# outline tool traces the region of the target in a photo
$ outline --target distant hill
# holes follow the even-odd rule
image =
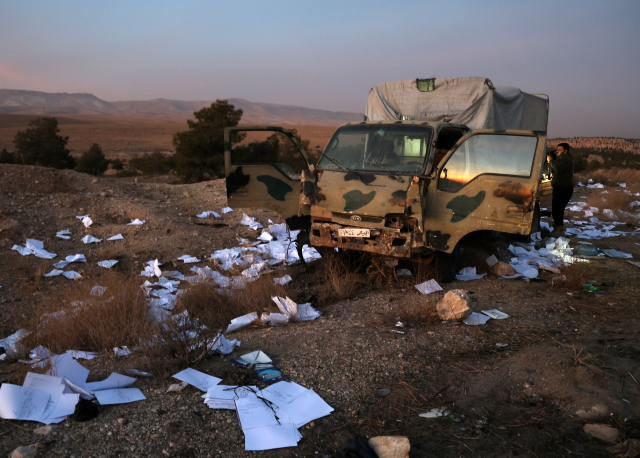
[[[156,99],[145,101],[130,101],[108,102],[88,93],[51,93],[21,90],[0,89],[0,114],[52,115],[81,115],[94,114],[178,118],[185,119],[191,117],[195,111],[209,105],[214,101],[186,101],[163,99]],[[364,118],[361,113],[340,112],[285,105],[262,103],[254,103],[244,99],[232,98],[228,102],[244,111],[242,123],[325,125],[337,125],[347,122],[360,121]]]
[[[573,148],[598,151],[616,151],[628,153],[640,154],[640,139],[629,139],[609,137],[578,137],[574,138],[559,138],[549,139],[546,146],[555,148],[559,143],[566,142]]]

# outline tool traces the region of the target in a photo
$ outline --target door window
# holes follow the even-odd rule
[[[462,143],[449,159],[441,170],[437,189],[449,192],[457,192],[473,179],[482,174],[503,175],[521,177],[530,177],[537,144],[537,137],[512,135],[478,134],[470,137]]]
[[[242,143],[234,145],[231,151],[231,163],[234,165],[253,164],[269,164],[285,175],[289,180],[300,181],[300,172],[309,168],[307,162],[298,148],[288,135],[281,132],[273,132],[264,140],[265,131],[246,131],[247,137]]]

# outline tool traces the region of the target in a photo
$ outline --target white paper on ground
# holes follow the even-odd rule
[[[251,364],[262,363],[262,364],[267,363],[271,363],[272,361],[265,353],[259,350],[245,354],[240,357],[244,362]]]
[[[98,262],[98,265],[105,268],[110,268],[112,267],[120,261],[116,260],[104,260],[106,261],[102,261]]]
[[[9,419],[31,421],[39,421],[42,417],[51,396],[50,394],[32,389],[6,383],[3,383],[0,387],[0,418]]]
[[[308,392],[308,389],[294,382],[281,381],[271,385],[261,391],[260,396],[272,402],[277,405],[281,405],[290,403],[298,397]]]
[[[123,348],[115,347],[114,348],[114,353],[116,357],[128,356],[132,354],[134,352],[126,346],[121,347]]]
[[[101,242],[102,242],[102,239],[99,239],[94,237],[90,235],[87,235],[81,239],[82,242],[86,244]]]
[[[321,316],[322,316],[322,312],[318,311],[313,307],[312,308],[311,303],[307,303],[303,304],[297,304],[297,311],[295,317],[295,321],[306,321],[313,320]]]
[[[222,379],[206,374],[191,368],[188,368],[172,376],[180,381],[185,382],[201,390],[206,392],[210,387],[219,384],[222,380]]]
[[[291,423],[284,423],[280,424],[243,429],[245,440],[245,451],[257,451],[296,446],[300,436],[295,426]]]
[[[292,281],[292,276],[291,278],[288,274],[280,278],[274,278],[274,283],[284,286]]]
[[[67,350],[66,353],[71,355],[74,359],[82,359],[89,360],[102,356],[100,353],[87,351]]]
[[[399,276],[412,276],[412,274],[410,270],[406,269],[398,269],[396,273]]]
[[[307,390],[307,392],[297,397],[289,403],[279,405],[275,408],[276,414],[280,417],[279,413],[283,413],[295,426],[299,428],[312,421],[330,414],[334,409],[329,405],[318,395],[312,390]]]
[[[208,349],[210,353],[217,352],[223,355],[229,354],[234,350],[236,346],[240,346],[240,342],[237,340],[229,340],[222,334],[218,334],[217,338],[210,342]]]
[[[51,367],[47,373],[47,374],[66,379],[75,384],[85,384],[90,370],[85,368],[73,359],[72,355],[66,353],[61,355],[51,358]]]
[[[12,250],[16,251],[21,254],[21,255],[26,256],[33,254],[34,253],[30,250],[28,248],[16,245],[13,245],[11,249]]]
[[[199,218],[208,218],[209,216],[213,216],[217,218],[221,216],[220,215],[214,211],[203,211],[201,214],[195,215]]]
[[[81,276],[78,272],[72,271],[65,271],[67,272],[63,272],[62,275],[71,280],[81,277]]]
[[[434,292],[441,291],[443,290],[437,282],[433,279],[414,286],[423,294],[429,294]]]
[[[247,226],[251,229],[255,230],[263,228],[263,226],[258,222],[254,220],[256,219],[245,214],[244,213],[240,223]]]
[[[51,277],[60,275],[64,272],[62,270],[54,269],[52,271],[46,274],[44,274],[44,277]]]
[[[69,230],[61,230],[63,231],[59,231],[56,233],[56,237],[68,240],[70,239],[71,231]]]
[[[106,241],[112,241],[119,240],[123,239],[123,237],[120,233],[116,235],[106,239],[108,240]]]
[[[91,288],[90,295],[95,296],[101,297],[106,291],[107,288],[105,287],[99,286],[95,286]]]
[[[262,400],[254,397],[246,397],[238,399],[235,401],[237,413],[243,430],[265,426],[273,426],[278,425],[278,421],[270,407]]]
[[[464,323],[468,325],[483,325],[491,318],[488,316],[474,312],[472,312],[468,317],[463,320]]]
[[[28,372],[23,383],[23,387],[46,393],[50,395],[50,397],[43,413],[39,421],[42,421],[51,415],[52,411],[62,395],[65,389],[65,386],[62,378]]]
[[[279,325],[283,325],[289,323],[289,318],[281,313],[263,313],[261,317],[261,321],[275,326]]]
[[[273,240],[273,236],[267,232],[265,231],[263,231],[261,235],[257,238],[265,242],[269,242]]]
[[[85,218],[90,217],[90,214],[86,214],[88,215],[81,215],[75,217],[78,219],[83,220]]]
[[[126,225],[143,225],[145,222],[145,220],[140,220],[136,218]]]
[[[200,260],[196,257],[191,256],[187,255],[184,255],[176,259],[178,260],[182,260],[185,264],[192,263],[200,262],[202,260]]]
[[[128,403],[134,402],[147,399],[138,388],[125,388],[123,389],[114,389],[99,391],[95,393],[95,396],[101,405],[108,405]]]
[[[485,260],[487,264],[491,267],[497,263],[498,261],[498,260],[495,255],[492,255]]]
[[[152,374],[147,372],[141,371],[135,369],[131,369],[125,368],[125,372],[130,375],[134,375],[148,377],[152,377]]]
[[[86,226],[84,227],[89,228],[93,223],[92,219],[88,216],[85,217],[81,219],[82,223]]]
[[[467,267],[460,270],[456,276],[456,280],[463,281],[475,280],[483,278],[488,274],[477,274],[476,267]]]
[[[287,317],[290,321],[297,313],[297,303],[287,297],[285,298],[273,296],[271,298],[277,306],[281,313]]]
[[[495,309],[490,309],[492,310],[481,310],[482,313],[492,318],[492,319],[496,319],[499,320],[508,318],[510,316],[505,313],[499,310]]]
[[[107,379],[101,381],[95,382],[90,382],[85,384],[86,388],[87,388],[92,392],[102,391],[104,390],[122,388],[129,386],[134,383],[137,379],[113,372]]]
[[[230,213],[228,212],[233,212],[234,210],[232,208],[228,207],[225,207],[221,210],[223,214]]]
[[[224,333],[228,333],[237,330],[254,322],[259,318],[256,312],[253,312],[246,315],[241,316],[233,319]]]

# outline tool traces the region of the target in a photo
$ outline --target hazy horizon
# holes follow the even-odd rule
[[[336,111],[363,113],[369,88],[384,82],[421,77],[484,76],[499,85],[515,86],[529,93],[547,93],[550,97],[549,137],[601,136],[640,138],[640,95],[635,86],[640,70],[637,47],[640,43],[640,2],[619,0],[605,3],[592,0],[559,2],[548,1],[426,2],[363,2],[282,3],[244,2],[224,3],[193,1],[178,4],[166,1],[90,3],[69,0],[52,3],[8,1],[0,3],[0,39],[6,45],[0,48],[0,88],[50,92],[89,93],[107,101],[149,100],[159,98],[189,101],[241,98],[256,103],[272,103]]]

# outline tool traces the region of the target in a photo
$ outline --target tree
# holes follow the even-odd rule
[[[117,171],[123,170],[123,162],[119,159],[115,159],[111,161],[111,162],[113,169]]]
[[[75,159],[70,155],[70,151],[66,147],[69,138],[58,135],[59,131],[57,119],[52,117],[44,117],[35,119],[30,122],[27,130],[16,133],[14,140],[16,150],[17,162],[21,162],[28,165],[38,165],[60,169],[75,167],[76,163]]]
[[[202,181],[205,173],[224,177],[224,128],[238,125],[243,113],[241,109],[236,110],[234,105],[229,104],[227,100],[218,100],[210,106],[194,112],[195,121],[188,120],[187,123],[190,130],[174,134],[173,143],[176,149],[175,158],[176,173],[186,182],[193,181]],[[246,134],[242,133],[234,133],[231,138],[232,144],[242,141]]]
[[[78,161],[78,165],[75,169],[76,171],[96,175],[102,174],[107,170],[109,163],[98,143],[94,143],[89,149],[82,154]]]
[[[9,152],[5,149],[3,149],[0,153],[0,164],[14,164],[15,162],[15,155]]]

